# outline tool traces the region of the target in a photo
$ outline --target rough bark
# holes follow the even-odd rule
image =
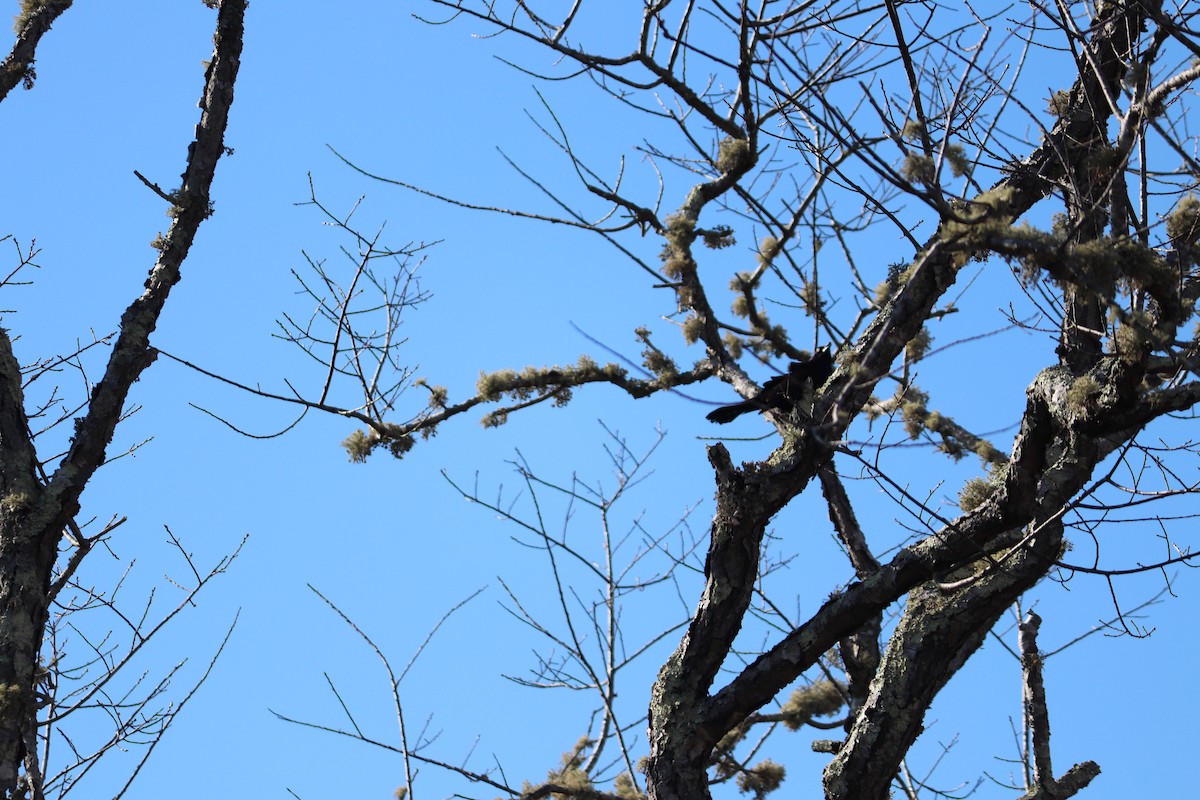
[[[37,478],[36,459],[25,414],[19,369],[7,333],[0,333],[0,797],[9,798],[29,790],[40,797],[40,777],[27,757],[35,751],[37,715],[35,673],[48,613],[48,595],[60,537],[65,524],[79,511],[80,494],[103,461],[131,387],[156,356],[149,340],[172,288],[180,280],[180,269],[201,222],[211,214],[209,192],[218,160],[224,152],[224,135],[240,60],[245,0],[226,0],[221,4],[214,41],[214,54],[207,73],[196,138],[190,146],[181,188],[175,196],[175,217],[141,296],[127,308],[104,375],[94,390],[85,416],[76,421],[76,432],[66,455],[44,486]],[[20,781],[22,764],[28,774]]]
[[[1052,525],[1033,541],[1014,552],[1012,558],[978,562],[978,571],[961,589],[947,590],[935,582],[927,582],[911,591],[902,620],[891,639],[870,690],[870,694],[837,755],[825,771],[825,795],[828,800],[883,800],[888,797],[896,769],[878,767],[875,760],[898,765],[922,730],[924,715],[934,698],[952,676],[982,644],[992,626],[1017,597],[1039,580],[1058,553],[1062,535],[1061,525]]]
[[[31,88],[33,83],[33,67],[37,47],[43,35],[48,31],[55,20],[72,5],[72,0],[53,0],[42,5],[27,16],[18,30],[18,37],[11,52],[0,64],[0,101],[4,100],[12,89],[19,83],[24,82],[27,88]]]
[[[871,623],[888,605],[920,586],[870,690],[877,705],[864,707],[826,780],[829,797],[885,798],[901,759],[918,732],[927,706],[1011,600],[1047,572],[1062,537],[1056,521],[1064,502],[1084,486],[1099,458],[1140,431],[1140,425],[1083,432],[1085,421],[1065,411],[1064,395],[1081,371],[1135,374],[1140,366],[1105,358],[1089,343],[1077,344],[1078,323],[1090,324],[1097,308],[1094,297],[1080,297],[1063,331],[1070,341],[1063,367],[1048,367],[1029,390],[1029,401],[1006,475],[989,500],[832,597],[814,615],[710,697],[711,682],[737,633],[756,578],[755,566],[766,527],[773,515],[802,491],[831,455],[827,442],[838,440],[953,281],[964,258],[962,243],[935,234],[914,262],[907,280],[853,347],[854,370],[840,370],[814,403],[814,429],[784,434],[784,443],[767,462],[734,468],[722,446],[709,449],[718,487],[704,589],[688,632],[661,670],[651,698],[648,788],[656,800],[709,797],[706,769],[711,748],[721,736],[764,705],[841,640]],[[1121,80],[1131,43],[1160,3],[1115,2],[1101,5],[1089,48],[1092,58],[1082,66],[1067,110],[1037,150],[996,187],[1007,200],[994,210],[1009,222],[1017,218],[1070,176],[1074,143],[1092,141],[1113,113],[1110,98]],[[960,626],[958,610],[949,620],[936,614],[945,599],[936,585],[970,564],[981,571],[1018,545],[1001,568],[988,571],[960,593],[967,605]],[[1135,382],[1114,373],[1105,383],[1115,388],[1109,412],[1138,407]],[[886,702],[901,698],[913,704],[899,720]],[[931,653],[913,645],[926,635],[940,642]]]

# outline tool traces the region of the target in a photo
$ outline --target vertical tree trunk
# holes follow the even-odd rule
[[[15,791],[21,763],[36,737],[34,728],[36,717],[35,678],[37,659],[47,618],[47,596],[58,537],[47,533],[43,494],[36,476],[36,458],[30,438],[23,400],[20,370],[6,332],[0,330],[0,796],[11,797]]]

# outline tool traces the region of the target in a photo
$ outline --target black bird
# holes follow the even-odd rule
[[[807,361],[792,361],[787,373],[769,379],[755,397],[733,404],[719,407],[706,416],[709,421],[722,424],[728,423],[744,413],[770,410],[788,412],[795,408],[798,402],[804,398],[807,392],[819,389],[833,374],[833,362],[829,346],[821,346]]]

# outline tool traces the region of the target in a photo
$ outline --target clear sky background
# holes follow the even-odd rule
[[[119,429],[111,453],[145,444],[104,468],[84,497],[84,519],[128,515],[109,555],[94,553],[85,578],[103,586],[134,561],[122,595],[133,609],[157,585],[156,609],[178,601],[165,577],[187,577],[163,530],[170,525],[203,570],[249,538],[238,559],[135,667],[155,676],[186,657],[178,687],[200,674],[237,613],[239,622],[220,662],[143,771],[130,797],[387,797],[404,779],[398,756],[276,719],[275,712],[335,726],[346,724],[324,676],[334,681],[369,736],[398,743],[386,677],[373,653],[307,588],[311,584],[336,603],[402,668],[443,614],[478,590],[484,591],[447,621],[401,685],[409,727],[441,733],[424,754],[481,771],[502,765],[509,782],[538,781],[586,730],[592,698],[518,687],[501,675],[527,675],[544,643],[503,610],[501,578],[531,607],[554,618],[544,554],[511,540],[520,531],[461,498],[440,472],[490,498],[524,491],[510,463],[519,453],[544,479],[613,484],[605,425],[642,452],[667,433],[647,467],[654,472],[614,510],[613,528],[663,532],[685,515],[700,538],[712,511],[713,482],[703,454],[707,407],[675,394],[634,402],[609,386],[580,391],[568,408],[537,407],[490,431],[460,416],[399,462],[380,454],[364,465],[350,464],[339,443],[355,425],[314,413],[279,439],[248,439],[193,408],[197,404],[257,435],[280,431],[293,420],[295,408],[254,399],[161,358],[133,390],[137,412]],[[316,394],[324,375],[277,334],[277,318],[311,311],[290,272],[306,269],[302,251],[337,265],[343,240],[308,206],[309,175],[327,207],[344,212],[365,195],[356,218],[394,244],[437,241],[420,273],[433,298],[406,319],[407,359],[457,401],[471,395],[479,370],[612,358],[579,331],[638,361],[634,327],[650,324],[684,364],[698,358],[660,318],[674,302],[610,246],[579,231],[454,208],[356,175],[329,151],[329,144],[366,169],[471,202],[554,212],[548,201],[506,165],[501,150],[549,185],[578,197],[572,172],[525,114],[548,120],[531,79],[497,57],[549,69],[547,57],[468,22],[433,27],[413,20],[409,3],[254,0],[247,16],[245,48],[227,142],[237,152],[220,163],[213,192],[216,214],[204,224],[153,343],[163,350],[245,383]],[[168,225],[165,204],[136,180],[134,169],[166,188],[176,185],[193,131],[215,14],[196,0],[134,0],[119,4],[80,2],[63,16],[38,49],[36,88],[0,103],[0,232],[41,249],[30,286],[5,288],[0,303],[23,363],[69,349],[79,340],[111,332],[155,260],[149,242]],[[1047,664],[1057,774],[1085,758],[1103,768],[1088,797],[1186,796],[1195,790],[1186,765],[1194,742],[1195,581],[1184,573],[1172,598],[1145,611],[1149,640],[1092,636]],[[943,743],[957,742],[932,777],[940,789],[1012,773],[1020,708],[1019,669],[999,640],[992,640],[938,698],[911,764],[917,774],[932,767]],[[944,387],[933,403],[1007,451],[1027,383],[1052,354],[1053,341],[1010,333],[979,358],[931,361],[925,378]],[[847,578],[821,504],[807,497],[777,520],[777,553],[796,556],[772,584],[800,618]],[[580,152],[611,176],[630,151],[646,133],[582,82],[539,86]],[[1055,649],[1114,614],[1105,583],[1080,577],[1036,589],[1046,651]],[[695,579],[631,600],[625,616],[634,637],[684,619],[698,596]],[[804,734],[781,735],[767,754],[789,763],[789,796],[816,797],[825,756],[811,753]],[[866,524],[888,542],[904,540],[903,519],[872,482],[850,484]],[[982,271],[960,317],[975,313],[970,331],[1003,325],[996,292],[1012,293],[1010,276]],[[650,679],[678,637],[669,635],[629,676],[619,698],[627,720],[644,713]],[[1153,528],[1129,526],[1104,554],[1111,566],[1160,557]],[[908,477],[940,502],[981,469],[969,459]],[[415,789],[426,797],[496,795],[424,766]],[[858,257],[876,280],[912,250],[888,235]],[[1118,582],[1122,604],[1131,608],[1163,588],[1160,575]],[[115,758],[98,771],[85,796],[107,797],[132,761]],[[569,529],[582,548],[597,546],[598,518],[576,508]],[[618,41],[620,13],[638,13],[639,3],[614,3],[600,29]],[[718,271],[752,261],[746,245],[712,256]],[[737,459],[764,457],[771,438],[732,445]],[[732,400],[729,388],[713,383],[686,393],[710,401]],[[556,530],[568,510],[548,495],[541,511]],[[663,205],[678,206],[689,185],[672,175]],[[80,398],[82,377],[66,370],[62,390]],[[631,237],[632,246],[651,261],[660,243]],[[734,435],[765,435],[768,426],[746,419]],[[936,340],[948,344],[963,330],[950,318]],[[986,781],[976,797],[1014,796]],[[998,632],[1015,647],[1012,625]]]

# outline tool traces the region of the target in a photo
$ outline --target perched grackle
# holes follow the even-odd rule
[[[769,410],[789,412],[804,398],[810,384],[812,390],[819,389],[833,374],[833,362],[829,346],[822,346],[806,361],[792,362],[787,373],[769,379],[755,397],[733,404],[719,407],[706,416],[709,421],[722,424],[729,423],[742,414],[749,412],[760,412]]]

